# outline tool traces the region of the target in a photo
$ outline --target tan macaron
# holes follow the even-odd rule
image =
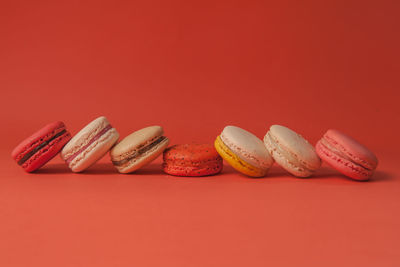
[[[111,161],[120,173],[128,173],[133,172],[157,158],[167,147],[169,143],[169,139],[163,135],[163,128],[160,126],[150,126],[137,131],[127,136],[110,150]]]

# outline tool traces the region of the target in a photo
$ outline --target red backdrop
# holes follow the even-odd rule
[[[3,127],[1,132],[0,223],[0,266],[264,266],[269,263],[275,266],[396,266],[400,264],[400,240],[398,148],[399,114],[399,1],[64,1],[4,1],[0,1],[0,117]],[[238,125],[262,138],[271,124],[282,124],[297,131],[314,144],[329,127],[339,129],[355,137],[375,151],[381,163],[371,183],[355,183],[324,166],[313,179],[294,179],[276,166],[266,179],[250,179],[237,174],[227,165],[223,175],[201,179],[177,178],[163,175],[160,170],[160,159],[137,173],[142,175],[117,175],[107,156],[84,175],[71,174],[58,157],[36,174],[26,175],[10,158],[11,149],[21,140],[48,122],[63,120],[73,134],[90,121],[104,114],[123,136],[148,125],[162,125],[172,144],[188,142],[212,142],[225,125]]]

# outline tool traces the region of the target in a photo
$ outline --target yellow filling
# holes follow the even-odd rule
[[[217,151],[223,159],[224,159],[234,168],[238,171],[246,175],[253,177],[262,177],[266,175],[267,171],[253,166],[250,164],[244,161],[231,151],[224,143],[221,139],[219,135],[216,139],[214,144]]]

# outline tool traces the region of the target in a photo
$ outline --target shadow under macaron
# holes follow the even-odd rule
[[[220,173],[213,175],[197,177],[183,177],[186,178],[210,178],[227,175],[237,175],[238,177],[247,178],[253,180],[257,180],[269,178],[292,178],[300,180],[307,180],[311,179],[314,180],[334,178],[339,178],[345,181],[364,182],[381,182],[394,180],[395,176],[391,173],[384,171],[376,170],[372,177],[367,181],[357,181],[347,177],[329,166],[324,165],[314,173],[311,177],[303,178],[295,177],[279,166],[275,164],[271,167],[266,176],[257,178],[247,176],[242,174],[237,171],[230,165],[224,164],[222,171]],[[111,163],[96,163],[83,172],[77,173],[75,175],[97,175],[120,174]],[[44,175],[65,174],[69,174],[73,173],[65,163],[50,163],[31,173],[33,175],[39,174]],[[178,178],[181,176],[174,176],[167,174],[163,171],[160,163],[151,163],[131,173],[120,175],[142,175],[146,176],[165,175]]]
[[[162,165],[159,163],[150,163],[133,172],[125,174],[123,175],[148,175],[152,176],[157,175],[168,175],[162,171]]]
[[[395,179],[395,175],[392,175],[394,174],[379,170],[376,170],[370,179],[371,182],[378,182],[394,180]]]
[[[113,174],[117,174],[118,172],[111,163],[96,163],[84,171],[82,172],[75,173],[70,170],[66,164],[62,163],[53,163],[55,164],[49,163],[51,164],[47,164],[34,172],[31,173],[34,174],[66,174],[87,175],[100,175]]]
[[[96,163],[91,166],[87,169],[81,172],[75,174],[90,175],[102,175],[113,174],[117,174],[119,173],[112,164],[113,163],[99,162],[101,163]]]
[[[378,170],[377,169],[369,180],[357,180],[350,178],[336,170],[326,165],[324,165],[314,173],[312,177],[306,178],[307,179],[311,178],[312,179],[318,179],[335,178],[339,178],[350,181],[363,183],[366,182],[377,182],[388,181],[394,179],[394,175],[390,173],[384,171]]]
[[[49,174],[53,175],[54,174],[68,174],[72,173],[72,172],[65,163],[48,163],[37,170],[31,173],[31,174],[35,175],[36,174],[46,175]]]

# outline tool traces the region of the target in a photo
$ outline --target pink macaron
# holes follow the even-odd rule
[[[112,147],[117,141],[119,137],[119,133],[110,124],[106,117],[102,116],[91,122],[75,135],[64,147],[61,152],[61,156],[73,172],[82,172],[103,157]]]
[[[361,180],[359,181],[367,180],[371,177],[378,164],[378,160],[374,153],[351,137],[337,130],[329,129],[318,142],[316,146],[316,150],[321,159],[337,170],[341,173],[355,180]]]

